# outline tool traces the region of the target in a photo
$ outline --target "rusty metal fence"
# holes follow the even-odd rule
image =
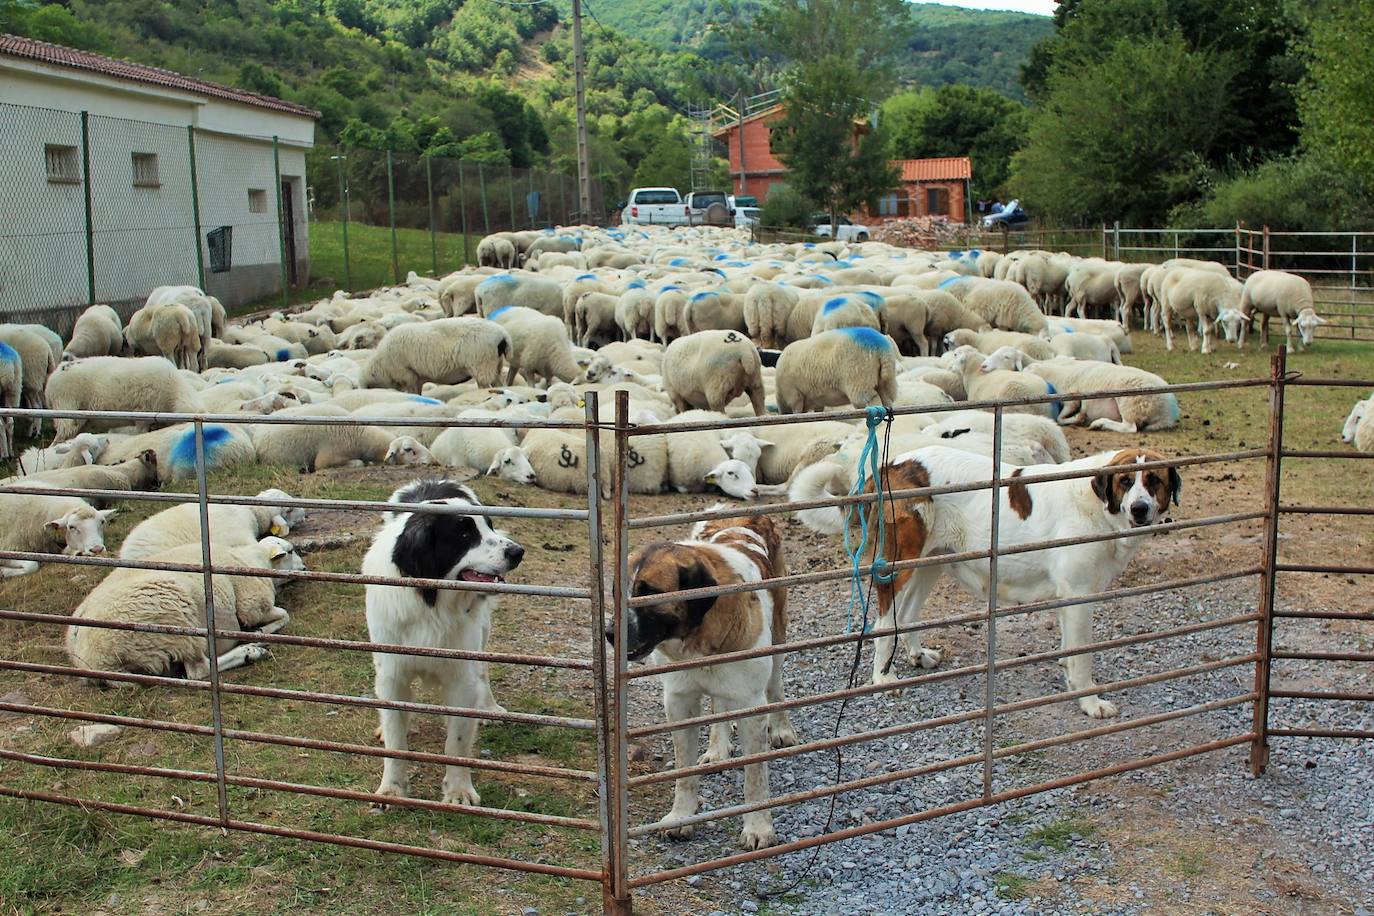
[[[247,423],[326,425],[377,423],[377,418],[140,415],[147,422],[192,424],[196,447],[196,493],[61,490],[62,494],[199,505],[202,561],[188,564],[0,551],[0,559],[197,573],[203,577],[207,614],[204,628],[81,620],[82,626],[205,637],[212,664],[205,680],[91,669],[1,658],[0,671],[56,679],[93,678],[195,694],[209,701],[200,721],[105,713],[10,698],[0,701],[0,712],[148,729],[209,742],[203,767],[146,766],[0,747],[0,761],[45,770],[77,770],[214,787],[200,811],[129,803],[113,790],[93,798],[36,787],[15,770],[0,773],[0,796],[598,882],[607,913],[630,913],[634,891],[686,876],[768,858],[1231,747],[1246,746],[1256,775],[1265,766],[1270,738],[1374,736],[1368,728],[1321,728],[1275,717],[1289,700],[1371,703],[1369,691],[1295,686],[1282,679],[1282,663],[1369,663],[1368,651],[1297,649],[1276,641],[1276,623],[1290,619],[1374,621],[1374,612],[1278,609],[1275,597],[1279,576],[1309,573],[1374,574],[1369,564],[1285,562],[1278,556],[1282,521],[1302,516],[1374,516],[1374,507],[1285,505],[1280,499],[1285,462],[1367,460],[1357,452],[1290,449],[1284,443],[1285,394],[1294,386],[1374,387],[1374,383],[1290,376],[1280,350],[1267,377],[1166,386],[1160,393],[1249,392],[1269,398],[1264,444],[1147,462],[1132,469],[1199,468],[1221,464],[1263,466],[1265,484],[1256,504],[1142,528],[1031,543],[998,544],[1004,492],[1013,485],[1100,476],[1100,468],[1008,475],[1002,457],[1006,412],[1050,401],[1050,397],[889,410],[883,418],[981,408],[994,414],[991,479],[974,483],[636,516],[629,481],[637,440],[674,433],[726,431],[819,419],[870,420],[868,411],[636,426],[624,391],[616,395],[613,421],[605,421],[593,393],[579,422],[404,418],[412,426],[554,428],[585,437],[585,507],[557,509],[492,506],[476,509],[407,503],[405,511],[551,521],[585,530],[589,552],[585,579],[557,585],[488,584],[438,579],[384,579],[338,570],[284,571],[218,565],[207,533],[211,505],[269,505],[324,511],[394,511],[396,504],[362,500],[265,498],[211,493],[205,458],[205,425]],[[990,490],[990,543],[967,552],[806,571],[759,582],[638,597],[631,593],[630,542],[660,530],[744,513],[778,515],[809,508],[883,505],[882,500]],[[356,585],[385,584],[577,602],[587,626],[588,651],[564,657],[501,651],[435,650],[344,639],[244,631],[215,618],[213,575],[243,575]],[[646,605],[786,586],[793,590],[829,583],[870,584],[876,570],[889,575],[963,562],[987,563],[990,596],[978,610],[805,639],[703,659],[632,667],[626,656],[627,614]],[[395,653],[515,666],[581,679],[592,700],[584,715],[492,711],[429,703],[385,701],[359,692],[233,683],[215,665],[217,641],[247,641],[334,653]],[[753,658],[822,656],[828,650],[859,654],[869,643],[952,627],[977,627],[972,656],[948,668],[872,685],[842,678],[831,688],[746,709],[718,709],[671,723],[632,714],[634,693],[658,675]],[[595,735],[595,765],[554,766],[490,757],[387,750],[362,742],[239,727],[247,698],[348,709],[394,709],[426,716],[460,716]],[[1258,523],[1263,533],[1254,563],[1066,597],[1007,605],[998,598],[998,563],[1039,551]],[[470,767],[490,780],[505,777],[573,784],[587,791],[585,810],[566,813],[395,798],[335,784],[316,784],[240,770],[239,745]],[[927,806],[850,826],[832,828],[775,845],[666,868],[636,859],[633,840],[669,827],[688,827],[816,801],[871,787],[941,778],[955,773],[952,791]],[[417,829],[410,842],[342,830],[309,829],[240,812],[257,809],[244,791],[284,793],[321,800],[373,803],[511,822],[525,829],[571,831],[598,838],[599,859],[554,862],[444,844],[441,831]],[[657,787],[672,781],[785,762],[797,755],[834,752],[949,728],[963,729],[968,752],[935,760],[900,760],[883,771],[712,808],[667,822],[653,817]],[[1047,651],[1014,652],[1002,642],[1008,629],[1051,610],[1169,593],[1221,583],[1250,583],[1255,598],[1223,612]],[[673,730],[839,704],[829,735],[802,735],[802,744],[651,772],[634,766],[629,745]],[[1088,652],[1139,650],[1164,641],[1222,632],[1230,635],[1228,652],[1190,658],[1186,664],[1131,670],[1090,688],[1044,691],[1011,682],[1029,670]],[[1090,695],[1165,685],[1219,674],[1205,699],[1075,728],[1034,731],[1015,718]],[[1007,771],[1008,764],[1055,748],[1096,748],[1115,735],[1200,717],[1199,730],[1168,749],[1091,762],[1086,755],[1029,778]],[[841,729],[844,704],[957,681],[970,698],[957,709],[874,728]],[[16,608],[0,610],[0,620],[52,628],[72,625],[70,616]],[[127,415],[8,409],[15,417],[127,419]],[[618,636],[610,646],[601,636],[607,627]]]

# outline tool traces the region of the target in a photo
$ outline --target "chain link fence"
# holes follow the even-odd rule
[[[592,206],[586,214],[578,211],[576,180],[572,175],[448,158],[349,148],[311,148],[283,139],[0,103],[0,199],[9,218],[0,230],[0,321],[46,323],[65,335],[82,309],[95,302],[111,304],[127,318],[155,286],[185,284],[201,287],[235,311],[280,304],[342,288],[355,291],[404,280],[408,271],[435,275],[475,261],[476,241],[489,232],[605,222],[601,183],[592,181]]]

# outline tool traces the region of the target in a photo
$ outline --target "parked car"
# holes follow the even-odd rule
[[[1012,200],[1010,203],[982,218],[982,227],[1010,231],[1024,229],[1029,225],[1030,219],[1028,215],[1020,205],[1018,200]]]
[[[740,208],[759,208],[760,204],[756,196],[749,195],[729,195],[727,199],[730,210],[737,210]]]
[[[669,187],[647,187],[632,189],[621,213],[621,224],[684,225],[690,223],[690,212],[677,190]]]
[[[761,220],[761,207],[742,206],[736,208],[734,212],[734,224],[736,228],[751,228],[759,224]]]
[[[693,191],[687,195],[685,202],[688,209],[688,223],[722,226],[727,226],[731,224],[732,209],[725,193],[720,191]]]
[[[830,224],[828,214],[818,214],[813,217],[814,221],[814,233],[821,236],[833,237],[840,241],[853,242],[865,242],[869,240],[872,231],[866,226],[853,223],[843,215],[838,216],[839,227],[837,233]]]

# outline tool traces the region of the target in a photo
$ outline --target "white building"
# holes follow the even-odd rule
[[[8,215],[0,232],[0,320],[41,320],[64,326],[91,298],[116,305],[138,304],[155,285],[201,283],[229,307],[280,292],[284,272],[288,283],[305,283],[309,269],[305,151],[313,146],[316,112],[288,102],[109,57],[9,35],[0,35],[0,211]],[[191,161],[193,144],[197,195],[193,195]]]

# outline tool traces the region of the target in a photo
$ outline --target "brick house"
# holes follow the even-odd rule
[[[971,163],[968,156],[894,161],[901,169],[901,188],[883,198],[876,213],[850,214],[853,219],[874,223],[910,216],[943,215],[954,221],[965,222],[968,218]],[[772,126],[783,117],[782,105],[775,105],[744,118],[722,125],[711,136],[726,143],[734,195],[751,195],[762,201],[774,185],[786,183],[787,167],[775,157],[771,147]],[[867,124],[860,122],[855,124],[855,139],[867,130]]]

